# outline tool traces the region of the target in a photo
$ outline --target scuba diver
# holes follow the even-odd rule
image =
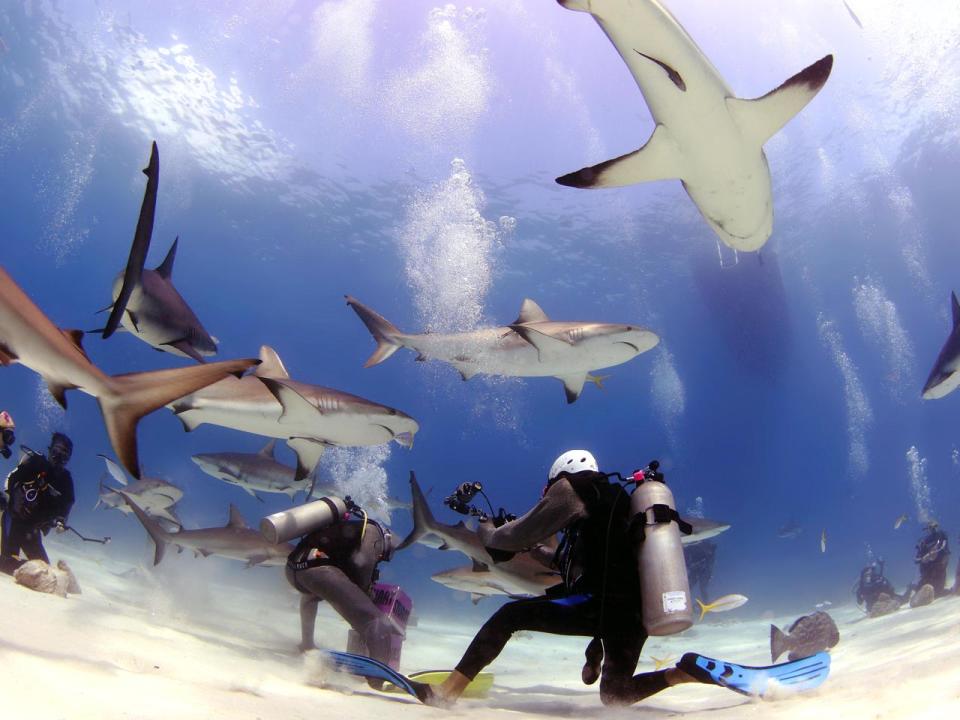
[[[897,595],[891,582],[884,575],[884,562],[882,558],[864,567],[856,584],[853,589],[857,604],[864,607],[868,613],[872,610],[882,594],[886,594],[890,599],[899,603],[903,601],[902,597]]]
[[[14,435],[15,424],[11,415],[5,410],[0,413],[0,455],[5,459],[10,459],[12,452],[12,448],[15,441],[15,433]]]
[[[706,603],[711,597],[709,593],[709,583],[712,578],[716,549],[716,544],[708,539],[691,545],[684,546],[684,554],[688,577],[691,591],[695,585],[699,585],[700,595]]]
[[[926,523],[925,532],[916,545],[915,563],[919,564],[920,578],[917,588],[929,584],[933,587],[934,597],[938,598],[946,594],[946,573],[950,553],[947,534],[941,529],[936,520],[931,520]]]
[[[368,518],[365,512],[347,498],[325,498],[266,518],[264,522],[283,516],[300,515],[296,532],[308,530],[287,559],[286,578],[300,593],[301,651],[315,649],[314,638],[315,623],[319,602],[325,599],[364,641],[370,657],[389,665],[393,649],[403,636],[388,616],[378,608],[371,596],[371,589],[378,577],[377,564],[391,559],[393,548],[391,531],[386,526]],[[287,539],[298,536],[285,533]],[[307,513],[314,513],[313,518],[307,518]]]
[[[541,501],[518,520],[507,521],[503,512],[491,523],[482,516],[478,532],[494,562],[505,562],[517,552],[536,547],[562,530],[564,534],[553,561],[563,580],[543,596],[511,601],[502,606],[479,630],[454,671],[440,686],[426,689],[424,703],[446,707],[456,701],[478,673],[498,656],[513,633],[524,630],[593,638],[587,648],[582,680],[589,685],[600,679],[600,699],[605,704],[623,705],[637,702],[675,684],[687,682],[715,682],[693,667],[695,655],[686,654],[677,667],[633,675],[649,630],[639,599],[642,591],[631,526],[631,498],[621,485],[609,482],[609,476],[600,472],[595,458],[585,450],[571,450],[560,455],[551,467]],[[677,568],[668,568],[668,572],[685,573],[678,534],[674,559]],[[657,462],[649,467],[646,472],[656,471]],[[687,613],[685,627],[693,620]],[[656,586],[656,578],[649,578],[650,585]]]
[[[74,502],[74,489],[72,477],[66,466],[72,455],[73,443],[64,433],[54,432],[46,456],[27,449],[23,461],[7,476],[5,497],[0,498],[0,505],[4,511],[0,541],[0,571],[10,574],[26,561],[19,559],[22,550],[28,560],[38,559],[50,562],[41,540],[54,526],[59,534],[65,531],[67,518]]]

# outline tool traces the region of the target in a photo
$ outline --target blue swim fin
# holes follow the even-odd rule
[[[810,690],[819,686],[828,677],[830,669],[830,655],[824,651],[815,655],[795,661],[760,667],[744,666],[703,656],[695,653],[686,653],[677,665],[682,670],[703,682],[716,684],[745,695],[762,697],[775,687],[798,691]]]
[[[423,702],[423,683],[416,683],[383,663],[368,657],[351,653],[328,650],[321,650],[323,654],[332,661],[334,667],[338,670],[362,677],[387,681]]]

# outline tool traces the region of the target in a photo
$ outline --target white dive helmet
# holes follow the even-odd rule
[[[548,483],[553,481],[562,473],[574,474],[584,471],[598,471],[598,465],[594,457],[589,451],[583,450],[569,450],[560,455],[554,462],[549,471],[548,476]]]

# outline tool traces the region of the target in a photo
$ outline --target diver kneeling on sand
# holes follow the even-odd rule
[[[691,532],[676,512],[672,496],[655,461],[626,481],[637,485],[631,497],[621,484],[609,482],[614,475],[601,473],[593,456],[585,450],[571,450],[559,456],[550,469],[542,498],[526,515],[509,523],[502,515],[493,523],[481,520],[479,533],[494,561],[506,561],[516,552],[531,548],[563,531],[563,537],[553,560],[563,579],[544,596],[507,602],[482,626],[452,674],[440,687],[429,691],[426,703],[446,706],[456,701],[473,678],[499,655],[514,631],[526,630],[593,638],[587,647],[582,679],[589,685],[599,678],[602,703],[621,705],[638,702],[670,686],[688,682],[718,683],[703,657],[689,652],[675,668],[633,675],[647,636],[678,633],[692,624],[687,578],[679,531]]]
[[[281,543],[297,537],[303,537],[287,559],[286,578],[302,595],[300,605],[301,637],[300,650],[305,651],[315,649],[314,632],[318,603],[325,599],[360,637],[371,657],[386,664],[391,664],[391,655],[404,636],[395,624],[375,603],[370,593],[378,576],[377,564],[390,560],[393,552],[390,528],[368,518],[365,512],[347,498],[326,497],[290,510],[270,515],[261,522],[261,531],[268,540]]]
[[[65,467],[71,458],[73,447],[72,441],[64,434],[55,431],[52,436],[47,457],[29,450],[22,461],[7,477],[5,496],[0,493],[0,508],[4,509],[0,542],[0,571],[11,574],[25,561],[20,558],[21,550],[30,561],[37,559],[50,562],[41,539],[54,526],[60,533],[66,529],[66,521],[74,502],[74,488],[71,474]]]

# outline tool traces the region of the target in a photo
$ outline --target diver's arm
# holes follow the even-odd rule
[[[568,480],[562,479],[553,484],[541,500],[527,513],[513,522],[509,522],[495,529],[490,522],[480,524],[478,531],[481,539],[486,547],[506,551],[517,552],[531,547],[554,535],[572,522],[587,516],[587,508]]]

